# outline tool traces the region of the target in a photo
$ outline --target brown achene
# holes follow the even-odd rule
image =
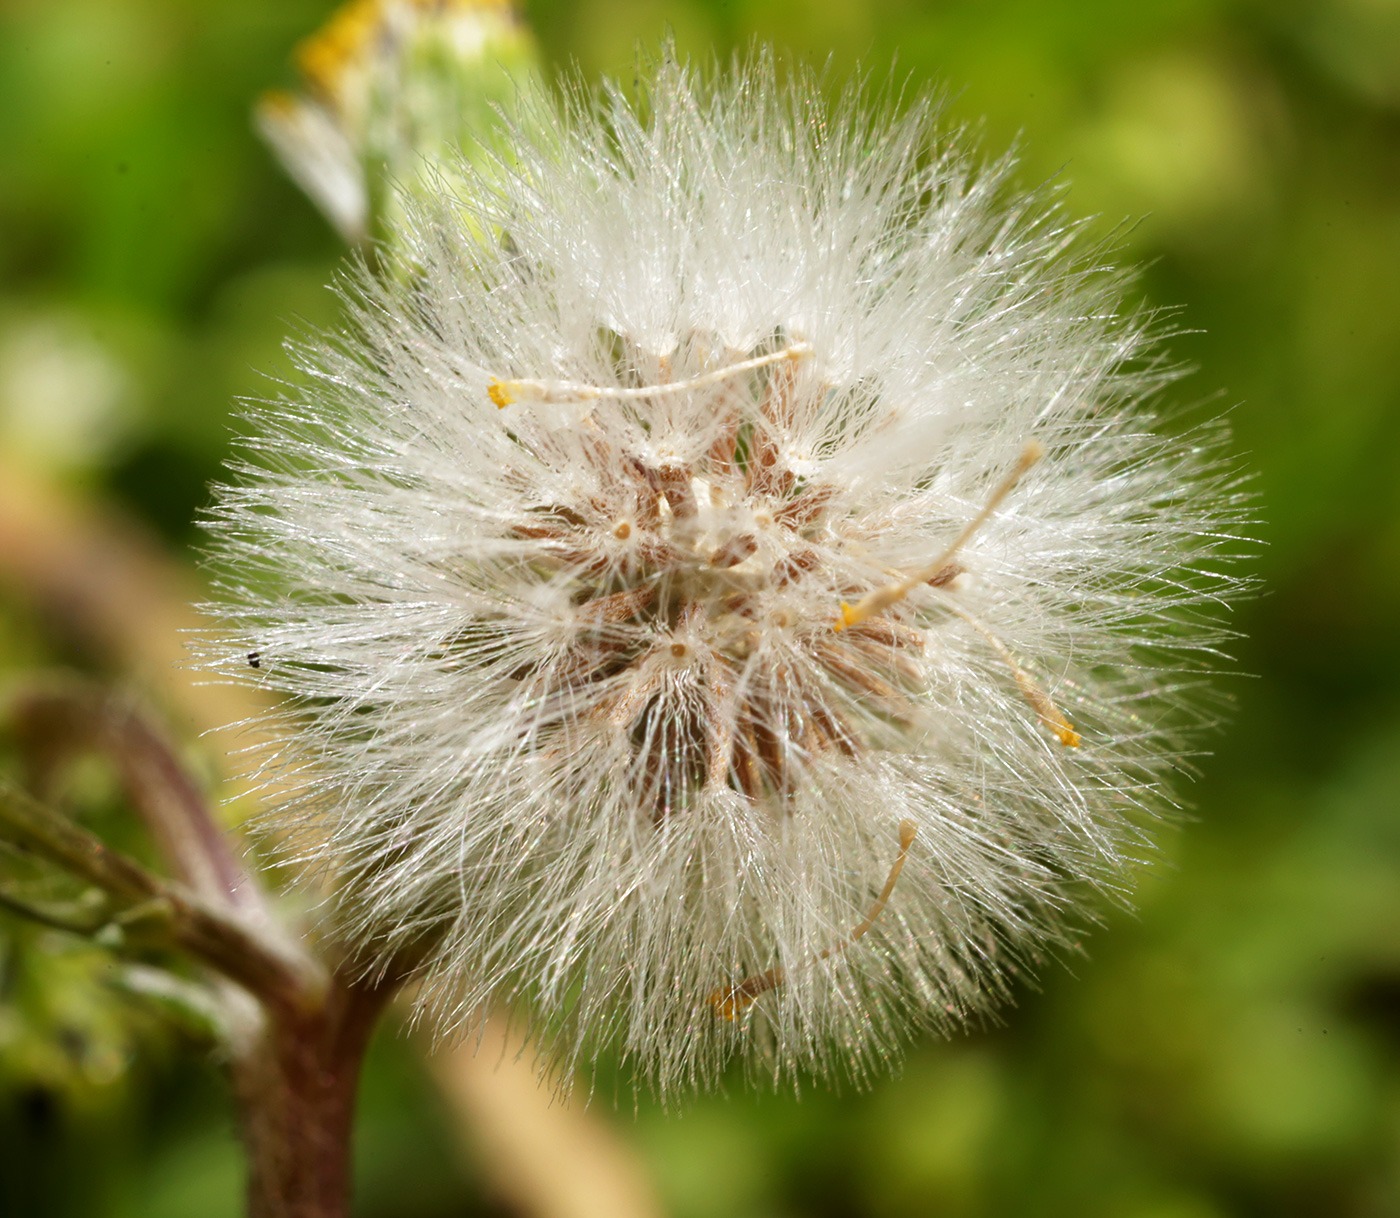
[[[924,636],[911,625],[888,618],[859,624],[836,641],[823,621],[800,622],[782,602],[812,579],[824,593],[831,579],[820,550],[838,543],[827,518],[840,499],[834,486],[799,479],[782,451],[782,437],[799,412],[815,410],[826,388],[802,381],[806,344],[797,344],[683,381],[609,391],[562,382],[493,380],[489,392],[499,406],[588,400],[592,427],[582,454],[596,473],[598,490],[581,502],[543,505],[508,527],[542,580],[570,585],[579,628],[567,654],[520,676],[548,695],[568,699],[596,729],[628,737],[634,762],[628,779],[642,785],[658,824],[701,790],[723,785],[752,801],[786,798],[817,757],[861,752],[867,733],[852,719],[853,709],[893,726],[913,721]],[[683,391],[710,396],[717,421],[712,442],[698,460],[656,459],[636,452],[635,406]],[[764,630],[774,625],[791,630],[800,654],[783,658],[763,646]],[[677,711],[677,688],[686,690],[685,708]]]

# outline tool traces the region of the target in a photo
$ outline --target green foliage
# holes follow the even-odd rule
[[[1126,258],[1145,264],[1143,298],[1182,309],[1174,353],[1196,367],[1176,397],[1231,407],[1237,445],[1262,497],[1266,594],[1239,614],[1243,677],[1224,680],[1238,707],[1194,791],[1198,819],[1173,832],[1143,878],[1134,916],[1112,911],[1068,967],[1051,964],[998,1028],[913,1051],[903,1073],[865,1094],[702,1098],[679,1117],[623,1100],[616,1120],[639,1144],[679,1218],[816,1214],[1220,1218],[1232,1214],[1378,1216],[1400,1212],[1400,819],[1400,273],[1400,17],[1382,0],[960,0],[937,4],[903,0],[537,0],[530,14],[547,57],[627,75],[635,39],[656,40],[670,22],[683,52],[708,56],[765,37],[844,72],[860,61],[881,75],[893,55],[914,86],[942,82],[953,117],[984,122],[990,152],[1021,136],[1027,183],[1064,173],[1072,210],[1139,221],[1124,237]],[[290,81],[289,49],[325,16],[325,0],[13,0],[0,19],[0,449],[115,498],[181,547],[228,444],[235,396],[276,391],[263,374],[290,375],[278,345],[299,318],[327,323],[338,240],[255,140],[248,113],[262,88]],[[231,1214],[237,1157],[213,1062],[177,1066],[125,1001],[113,1007],[99,956],[70,941],[35,974],[37,933],[0,916],[0,1211],[29,1215]],[[365,1215],[448,1215],[481,1202],[453,1164],[414,1055],[387,1039],[372,1062],[362,1131]],[[0,588],[0,674],[88,657],[62,654],[21,599]],[[602,1064],[596,1102],[611,1102],[612,1080]]]

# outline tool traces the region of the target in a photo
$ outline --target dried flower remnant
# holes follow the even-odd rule
[[[296,57],[305,92],[297,94],[275,89],[259,100],[257,126],[287,170],[347,241],[360,242],[399,218],[398,192],[418,189],[424,161],[458,146],[471,149],[495,126],[494,105],[509,103],[517,89],[534,87],[535,52],[530,35],[511,0],[349,0],[317,33],[300,44]]]
[[[1117,308],[1119,286],[1046,197],[1019,197],[1007,184],[1010,162],[976,167],[918,103],[901,116],[857,88],[829,108],[808,79],[781,87],[763,54],[709,81],[669,61],[656,65],[635,104],[616,91],[529,103],[508,162],[450,170],[457,196],[410,206],[383,276],[359,275],[348,290],[354,330],[300,350],[314,386],[296,399],[259,408],[254,457],[220,499],[226,667],[288,696],[281,756],[281,823],[309,827],[338,885],[342,934],[380,953],[433,938],[423,1001],[444,1028],[471,1027],[489,1003],[523,998],[566,1062],[612,1044],[661,1090],[710,1081],[735,1054],[760,1073],[869,1068],[913,1025],[949,1031],[997,998],[1022,963],[1061,940],[1088,888],[1118,885],[1191,718],[1181,668],[1220,637],[1203,608],[1233,586],[1212,559],[1240,508],[1206,438],[1154,435],[1143,399],[1165,381],[1140,321]]]

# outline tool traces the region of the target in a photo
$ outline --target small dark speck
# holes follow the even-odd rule
[[[120,174],[126,174],[129,170],[129,165],[127,162],[123,161],[117,164],[117,172]]]
[[[247,661],[250,667],[256,669],[260,667],[261,661],[261,657],[259,652],[254,651],[247,654]]]

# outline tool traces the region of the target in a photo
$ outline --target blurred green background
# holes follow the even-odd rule
[[[1195,369],[1175,393],[1203,414],[1227,409],[1261,501],[1263,596],[1236,610],[1240,675],[1224,679],[1238,709],[1188,794],[1198,820],[1164,832],[1160,860],[1142,876],[1134,913],[1109,911],[1082,959],[1048,968],[996,1025],[945,1044],[915,1044],[902,1071],[866,1093],[708,1096],[671,1115],[603,1086],[594,1107],[639,1149],[667,1207],[678,1218],[949,1215],[1186,1218],[1400,1215],[1400,3],[1395,0],[867,0],[537,0],[527,8],[550,64],[628,75],[636,39],[655,42],[669,23],[683,52],[724,54],[758,36],[845,71],[860,61],[945,87],[957,119],[981,120],[988,149],[1024,141],[1023,181],[1068,176],[1071,209],[1111,225],[1132,217],[1123,257],[1144,265],[1143,299],[1181,308],[1173,352]],[[72,493],[140,519],[191,562],[195,516],[227,450],[232,402],[287,370],[280,340],[296,321],[334,322],[327,282],[342,246],[253,136],[249,106],[264,87],[290,83],[289,51],[328,14],[325,0],[6,0],[0,7],[0,454]],[[240,1212],[240,1159],[217,1062],[122,1002],[103,1003],[90,950],[48,940],[0,914],[0,1212],[21,1218],[232,1218]],[[359,1212],[366,1218],[429,1218],[497,1212],[410,1043],[389,1032],[372,1055],[362,1113]],[[0,681],[35,667],[103,665],[63,635],[19,587],[0,585]],[[33,966],[42,946],[57,947],[41,977]]]

